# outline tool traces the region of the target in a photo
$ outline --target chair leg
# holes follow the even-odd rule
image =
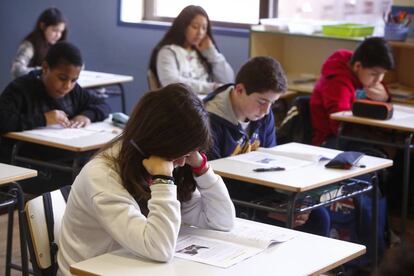
[[[8,218],[7,237],[6,256],[5,274],[6,276],[10,276],[11,271],[12,251],[13,233],[14,213],[14,207],[16,206],[12,206],[8,207]]]
[[[29,268],[27,251],[26,234],[23,218],[24,212],[24,195],[23,191],[18,183],[13,182],[10,189],[9,193],[15,196],[18,213],[19,226],[20,240],[21,266],[12,263],[11,256],[12,258],[12,248],[13,230],[14,210],[14,206],[9,208],[8,237],[7,244],[6,269],[6,276],[10,276],[10,270],[13,268],[22,271],[22,275],[25,276],[29,275]]]

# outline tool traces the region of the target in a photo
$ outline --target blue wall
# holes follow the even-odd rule
[[[125,85],[127,101],[127,109],[129,113],[136,102],[147,89],[146,73],[149,56],[153,47],[161,38],[165,32],[165,28],[154,28],[150,26],[135,27],[118,25],[118,0],[1,0],[0,5],[0,90],[2,91],[10,81],[10,65],[19,44],[25,35],[31,31],[39,14],[47,7],[54,6],[62,10],[69,21],[69,40],[78,46],[82,51],[86,65],[86,69],[98,71],[130,75],[134,76],[134,81]],[[236,72],[248,57],[248,34],[243,35],[225,34],[216,31],[215,38],[221,51],[226,57]],[[110,103],[114,110],[120,110],[120,105],[118,99],[113,99]]]

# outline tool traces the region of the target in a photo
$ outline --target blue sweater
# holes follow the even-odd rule
[[[235,124],[227,119],[220,116],[215,112],[214,107],[209,107],[208,103],[214,101],[226,101],[225,97],[216,97],[221,93],[230,93],[228,92],[234,88],[230,85],[226,85],[211,93],[203,100],[210,115],[210,123],[213,136],[213,144],[208,153],[207,154],[209,160],[212,160],[238,154],[256,150],[259,147],[271,147],[276,146],[276,135],[274,118],[272,111],[263,118],[259,120],[251,122],[248,128],[248,134],[244,131],[240,124]]]

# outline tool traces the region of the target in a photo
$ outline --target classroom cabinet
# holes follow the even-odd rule
[[[363,38],[352,38],[330,37],[319,34],[309,35],[272,31],[266,30],[262,25],[253,26],[250,32],[249,53],[250,57],[262,55],[269,55],[280,61],[288,76],[289,82],[289,89],[298,92],[311,93],[313,88],[315,78],[319,76],[321,67],[326,58],[336,50],[341,48],[345,49],[354,50]],[[394,53],[396,64],[395,69],[387,73],[385,80],[389,87],[395,101],[414,104],[414,39],[410,39],[404,42],[390,42]]]

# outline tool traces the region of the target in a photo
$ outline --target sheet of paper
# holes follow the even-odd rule
[[[203,263],[220,267],[225,268],[229,267],[237,263],[257,254],[262,251],[261,249],[243,246],[233,243],[198,236],[188,235],[180,236],[177,242],[175,256],[181,258]]]
[[[67,140],[92,135],[97,132],[88,130],[81,128],[77,129],[71,128],[63,128],[59,129],[55,128],[45,128],[41,129],[38,129],[27,131],[27,133],[35,134],[38,135],[52,138],[67,139]]]
[[[330,159],[320,154],[313,153],[300,151],[298,150],[285,150],[279,149],[276,147],[274,148],[259,148],[259,151],[271,153],[271,154],[276,155],[284,156],[296,159],[309,161],[313,162],[317,162],[321,160],[322,159]]]
[[[313,164],[312,161],[301,160],[284,156],[271,154],[264,152],[255,151],[230,157],[229,159],[242,162],[250,163],[255,165],[258,167],[282,167],[288,170]]]
[[[398,110],[394,110],[393,114],[392,119],[402,119],[410,117],[413,117],[414,119],[414,115],[412,111],[410,112],[412,113],[407,112],[402,109],[400,111],[400,109]]]

